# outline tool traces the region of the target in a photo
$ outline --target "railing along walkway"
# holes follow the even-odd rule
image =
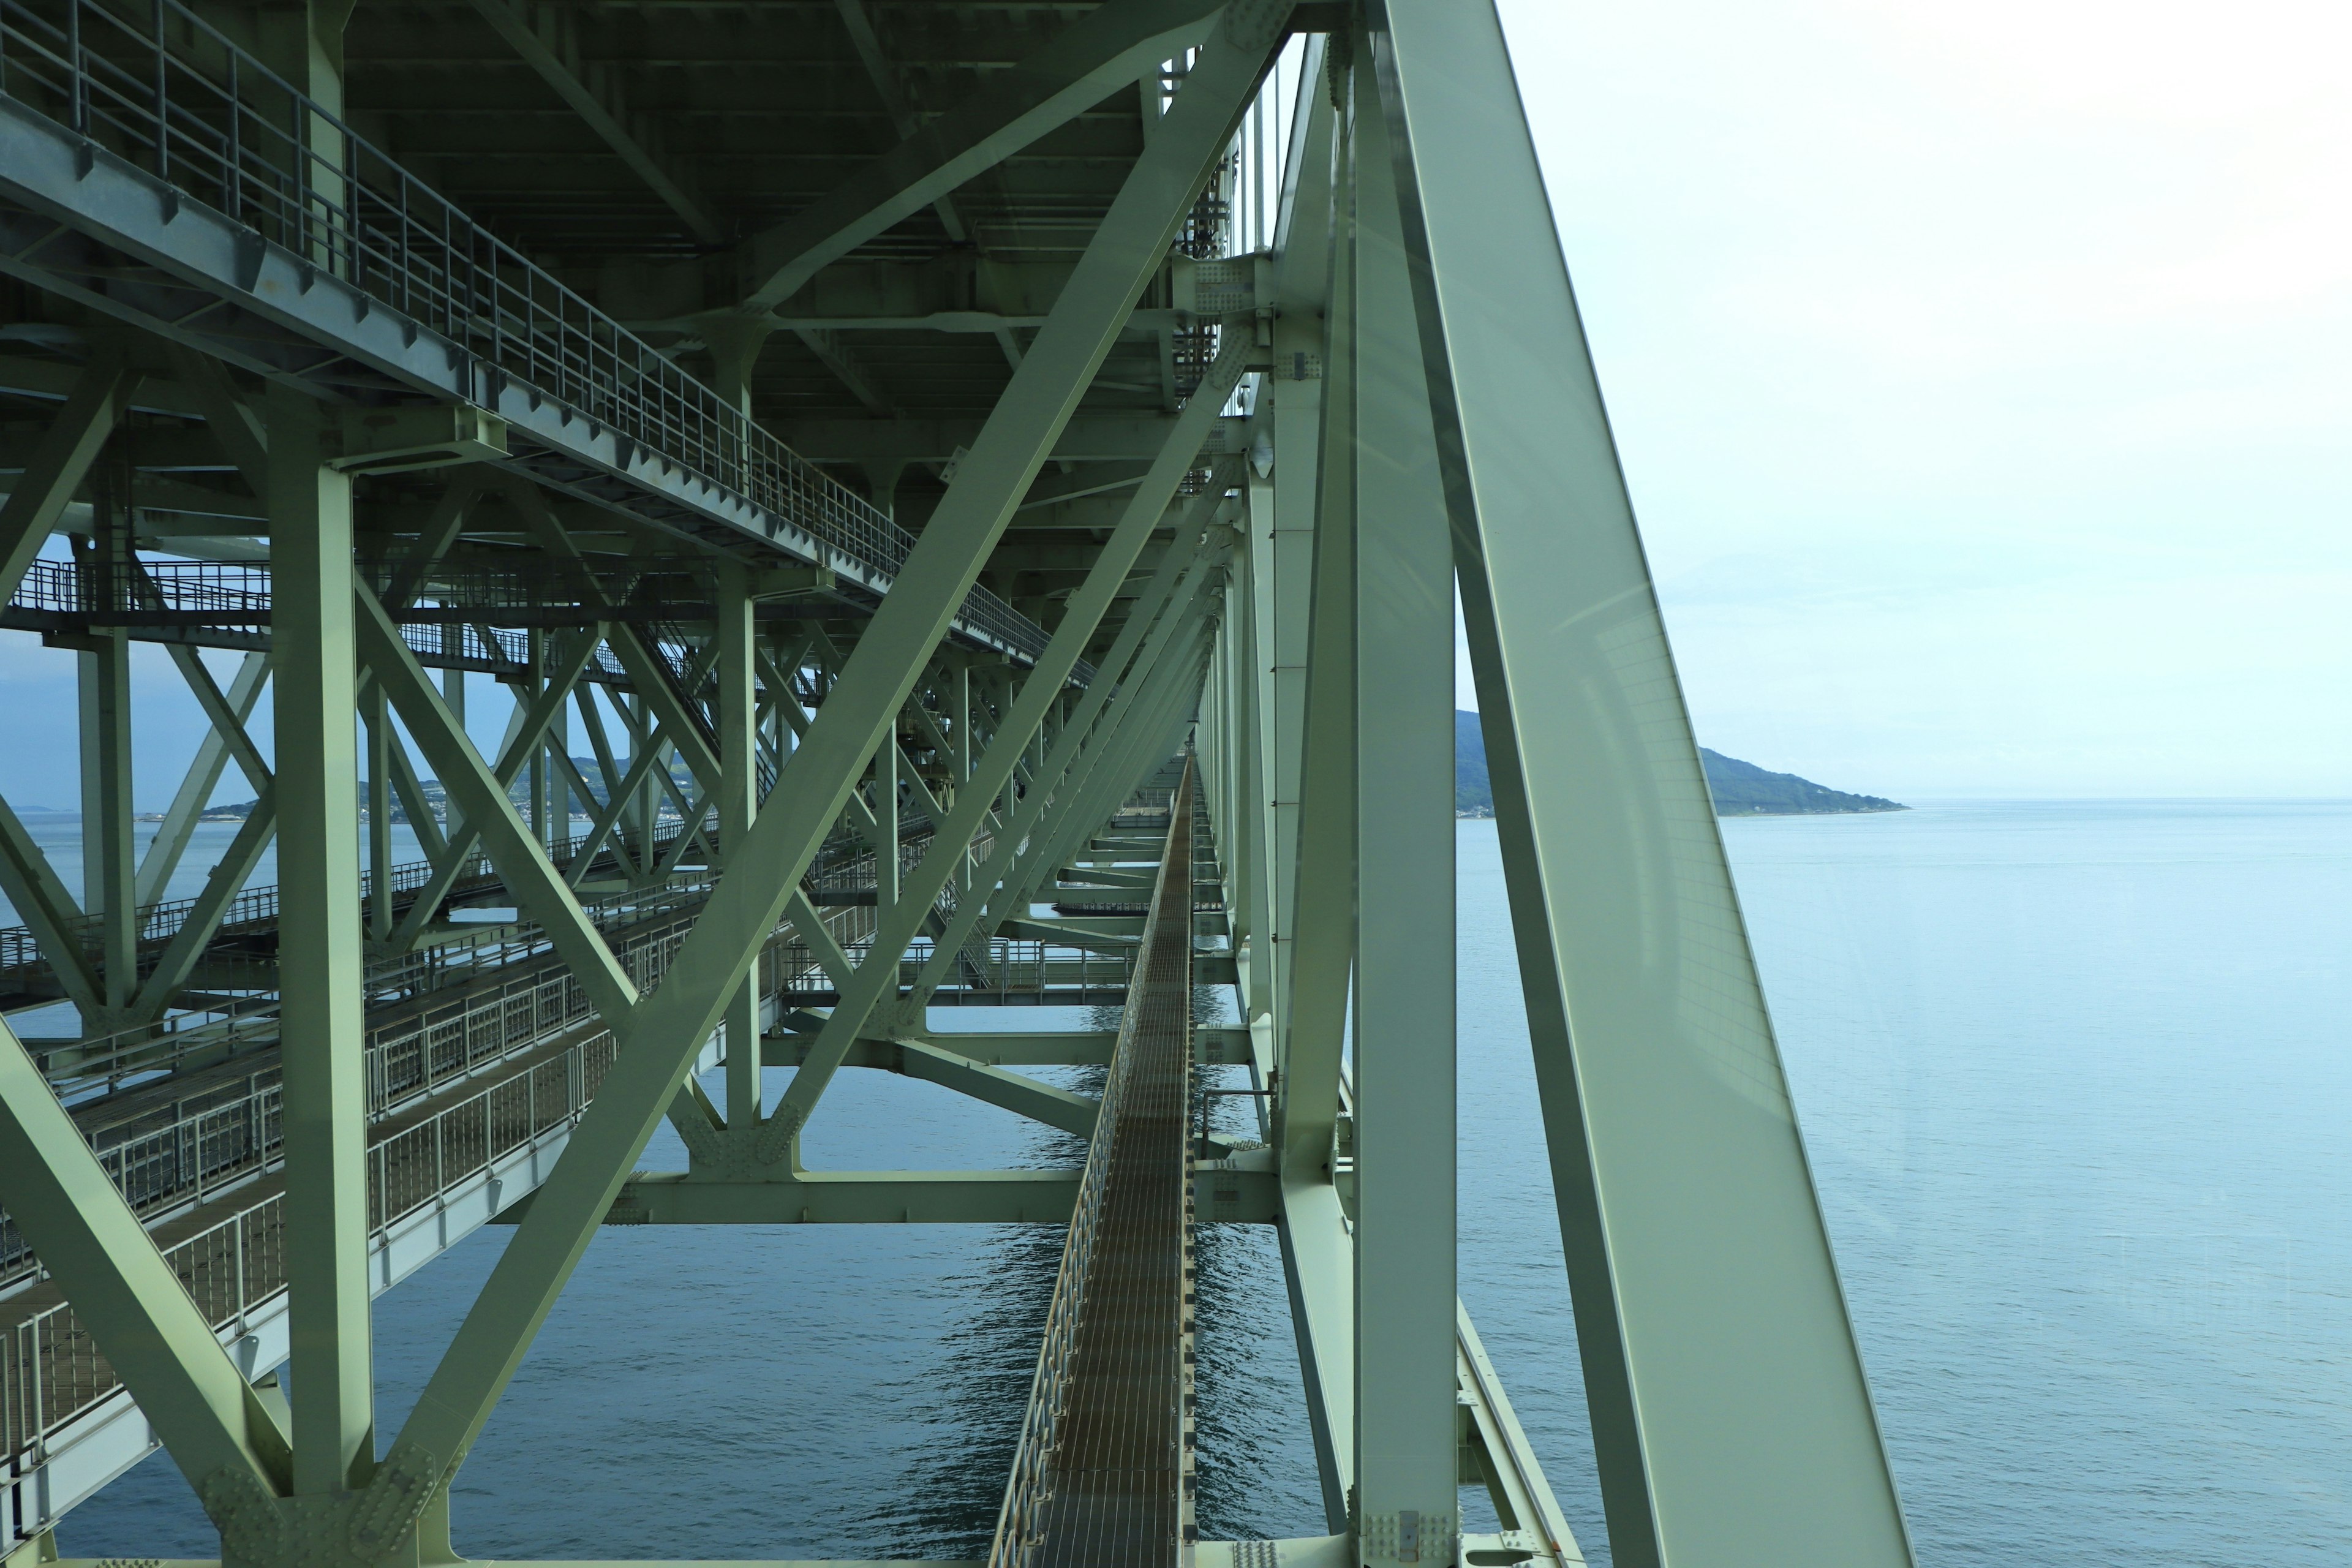
[[[915,538],[877,508],[788,448],[734,405],[452,204],[179,0],[121,7],[93,0],[0,0],[0,240],[21,273],[70,293],[99,288],[120,311],[251,366],[299,375],[331,353],[319,374],[362,399],[455,399],[491,409],[509,423],[508,467],[663,525],[740,545],[749,534],[878,595],[902,568]],[[975,586],[958,613],[956,631],[972,641],[1032,660],[1047,643],[1044,630],[987,589]],[[58,216],[113,260],[58,246]],[[107,275],[136,270],[136,288],[112,290]],[[112,198],[136,189],[148,196],[135,214]]]
[[[1191,1529],[1191,1206],[1186,1136],[1190,1088],[1192,779],[1189,771],[1175,806],[1049,1316],[1036,1374],[990,1559],[991,1568],[1174,1568]]]
[[[372,1127],[367,1155],[371,1286],[379,1292],[427,1263],[543,1180],[617,1052],[609,1030],[576,1025],[561,1035]],[[28,1539],[152,1450],[152,1435],[96,1342],[53,1285],[43,1279],[0,1305],[0,1509],[8,1529],[0,1541]],[[282,1165],[158,1227],[152,1233],[166,1261],[248,1376],[278,1363],[288,1352]]]
[[[541,1183],[608,1070],[617,1048],[568,971],[558,965],[504,987],[452,1019],[439,1012],[416,1016],[396,1038],[370,1041],[371,1091],[404,1073],[412,1090],[371,1124],[366,1159],[372,1286],[379,1291],[404,1279]],[[100,1156],[136,1208],[167,1214],[151,1231],[165,1259],[248,1374],[276,1364],[286,1353],[283,1174],[276,1083],[172,1129],[161,1146],[120,1144]],[[149,1431],[91,1336],[47,1279],[35,1279],[0,1304],[0,1510],[9,1531],[0,1541],[28,1539],[151,1449]],[[623,946],[624,964],[642,989],[657,984],[693,921],[659,921]],[[816,964],[807,946],[781,931],[760,959],[759,980],[764,994],[786,1004]],[[1,1217],[0,1233],[15,1249],[7,1272],[27,1278],[37,1266]],[[871,920],[865,910],[842,910],[829,920],[843,926]],[[493,1060],[471,1053],[487,1037],[500,1042]],[[223,1191],[205,1195],[207,1173]],[[720,1060],[714,1045],[700,1068]]]

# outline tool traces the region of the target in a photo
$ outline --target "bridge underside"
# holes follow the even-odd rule
[[[432,1568],[462,1561],[450,1484],[601,1226],[953,1223],[1066,1226],[1064,1257],[990,1564],[1576,1563],[1581,1556],[1454,1288],[1454,658],[1457,597],[1482,710],[1611,1551],[1619,1564],[1907,1563],[1903,1522],[1498,22],[1486,0],[785,3],[0,0],[0,628],[74,674],[74,814],[0,797],[0,1508],[11,1568],[50,1560],[58,1520],[159,1446],[190,1482],[236,1568]],[[1194,1225],[1270,1224],[1278,1235],[1324,1507],[1280,1541],[1201,1539],[1191,1460]],[[961,1171],[809,1168],[802,1135],[844,1068],[914,1077],[1087,1141],[1083,1166]],[[512,1234],[410,1415],[378,1429],[370,1302],[489,1223]],[[61,715],[0,719],[16,779],[66,791]],[[1209,1137],[1194,1065],[1242,1069],[1256,1138]],[[1036,1077],[1053,1065],[1106,1068],[1099,1097]],[[947,1006],[1010,1009],[988,1030],[932,1028]],[[1462,1488],[1484,1489],[1500,1529],[1468,1529]],[[1195,1026],[1192,1004],[1217,991],[1240,1023]],[[666,1121],[687,1168],[641,1167]]]

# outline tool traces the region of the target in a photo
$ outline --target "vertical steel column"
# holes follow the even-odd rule
[[[873,774],[877,921],[898,901],[900,884],[898,846],[899,836],[898,774],[899,755],[898,721],[894,718],[873,758]]]
[[[273,387],[268,403],[268,478],[276,673],[274,704],[278,797],[286,1256],[290,1300],[294,1481],[297,1493],[329,1493],[365,1482],[373,1464],[364,1149],[365,1121],[354,703],[355,684],[351,479],[321,463],[321,410],[300,394]]]
[[[667,757],[659,755],[644,775],[629,812],[625,831],[635,837],[633,852],[640,879],[651,880],[656,866],[654,842],[657,827],[663,781],[659,772],[667,766]],[[639,749],[661,751],[661,747],[651,740],[652,723],[645,696],[632,691],[621,695],[633,736],[630,770],[635,773]]]
[[[467,671],[454,668],[443,671],[442,681],[443,700],[453,720],[461,731],[465,728],[467,718],[466,689]],[[444,793],[441,827],[446,839],[457,833],[458,815],[454,804]],[[462,627],[445,628],[457,635],[457,642],[462,646]]]
[[[1256,813],[1244,807],[1244,791],[1255,767],[1245,721],[1251,706],[1253,674],[1252,552],[1245,540],[1236,551],[1227,587],[1213,690],[1216,696],[1215,738],[1219,757],[1216,816],[1231,912],[1231,937],[1237,957],[1245,958],[1252,972],[1244,975],[1244,1023],[1259,1011],[1246,993],[1255,981],[1255,956],[1262,950],[1257,869],[1261,857]],[[1236,522],[1246,535],[1254,521],[1245,498]]]
[[[133,1000],[137,984],[136,858],[133,839],[129,640],[121,629],[99,628],[91,633],[77,657],[80,707],[84,910],[100,921],[104,1017],[83,1021],[86,1035],[110,1031]]]
[[[1270,1051],[1269,1065],[1280,1059],[1276,1003],[1282,963],[1276,910],[1278,857],[1273,842],[1275,775],[1272,747],[1274,542],[1278,519],[1274,487],[1253,468],[1247,478],[1242,519],[1244,563],[1238,574],[1245,594],[1240,608],[1248,624],[1228,627],[1241,648],[1239,679],[1246,700],[1247,755],[1234,809],[1250,817],[1255,851],[1246,876],[1252,906],[1246,1020],[1255,1026],[1264,1019]]]
[[[570,784],[569,721],[570,702],[558,700],[553,707],[542,742],[532,754],[546,763],[541,774],[546,793],[548,813],[546,832],[541,841],[552,859],[569,841],[573,794]],[[543,694],[551,686],[572,678],[542,671],[541,689]]]
[[[751,381],[766,340],[775,329],[764,316],[715,317],[704,324],[702,331],[712,358],[712,387],[728,405],[748,417],[751,414]]]
[[[100,984],[106,1017],[84,1020],[84,1034],[101,1034],[121,1026],[137,994],[137,864],[132,795],[132,744],[128,632],[121,628],[91,628],[77,658],[79,692],[85,912],[99,919],[102,961]],[[93,489],[93,538],[81,557],[102,605],[118,602],[129,592],[133,559],[130,507],[130,473],[118,444],[98,463]]]
[[[953,785],[946,803],[951,807],[971,777],[973,757],[971,725],[973,710],[970,657],[959,654],[951,658],[949,674],[951,718],[954,726],[952,767]],[[961,858],[955,884],[961,896],[970,890],[977,863],[977,854],[968,843]]]
[[[296,172],[296,185],[308,198],[302,216],[309,232],[293,247],[335,275],[349,276],[354,259],[336,238],[337,216],[348,208],[346,146],[337,121],[343,112],[344,31],[355,0],[301,0],[296,4],[264,7],[256,14],[255,40],[263,61],[281,79],[307,97],[322,113],[299,110],[280,126],[310,156]]]
[[[1325,448],[1326,464],[1352,463],[1356,472],[1355,819],[1357,897],[1354,1039],[1356,1462],[1360,1563],[1453,1563],[1457,1531],[1455,1323],[1455,1014],[1452,544],[1385,137],[1368,82],[1359,76],[1363,110],[1354,118],[1354,442],[1346,449]]]
[[[1286,1176],[1328,1182],[1337,1116],[1349,964],[1354,950],[1356,652],[1354,538],[1357,526],[1354,355],[1359,320],[1353,296],[1353,129],[1342,122],[1334,133],[1335,208],[1341,232],[1331,246],[1316,487],[1313,499],[1311,576],[1297,647],[1304,666],[1297,750],[1296,858],[1290,871],[1292,925],[1278,1138]]]
[[[524,737],[529,751],[525,772],[528,822],[533,837],[542,847],[550,843],[552,831],[549,768],[543,737]],[[549,633],[537,627],[527,629],[525,636],[529,670],[510,689],[515,704],[512,722],[518,729],[544,689],[549,649]]]
[[[379,941],[389,936],[393,929],[391,871],[393,863],[390,767],[391,731],[389,709],[382,683],[371,681],[362,701],[367,740],[368,840],[370,880],[367,923],[370,936]]]
[[[1354,1246],[1334,1180],[1342,1020],[1354,924],[1354,530],[1351,133],[1344,121],[1351,77],[1344,64],[1303,84],[1282,285],[1286,312],[1324,325],[1313,340],[1322,374],[1300,383],[1278,382],[1267,670],[1271,900],[1281,966],[1273,1001],[1280,1091],[1275,1100],[1284,1217],[1280,1234],[1328,1524],[1336,1534],[1354,1528],[1349,1498],[1356,1478]],[[1307,348],[1293,348],[1292,374],[1306,374]]]
[[[1263,995],[1273,1027],[1276,1058],[1288,1073],[1291,972],[1296,957],[1300,781],[1323,396],[1328,370],[1336,111],[1323,37],[1311,37],[1302,58],[1297,110],[1291,123],[1274,273],[1277,307],[1272,370],[1264,389],[1273,461],[1271,474],[1251,475],[1252,548],[1259,565],[1258,644],[1265,771],[1255,805],[1261,815],[1267,908],[1263,928],[1265,970]]]
[[[751,830],[757,807],[758,765],[754,605],[744,570],[729,564],[719,571],[717,585],[718,643],[716,731],[720,755],[721,782],[718,800],[721,851],[730,862]],[[730,1131],[757,1129],[761,1114],[761,1086],[759,964],[755,964],[727,1004],[722,1018],[726,1053],[726,1113]]]

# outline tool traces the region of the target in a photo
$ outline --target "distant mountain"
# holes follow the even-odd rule
[[[1775,773],[1701,747],[1702,762],[1718,816],[1843,814],[1901,811],[1908,807],[1886,798],[1832,790],[1792,773]]]
[[[1845,814],[1897,811],[1908,808],[1885,798],[1835,791],[1791,773],[1775,773],[1701,747],[1701,758],[1717,816]],[[1478,713],[1456,710],[1456,814],[1475,816],[1492,816],[1494,805]]]

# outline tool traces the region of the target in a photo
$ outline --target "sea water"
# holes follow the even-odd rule
[[[2352,1101],[2352,804],[2124,802],[1933,804],[1892,816],[1731,820],[1724,828],[1919,1559],[1926,1564],[2340,1564],[2352,1560],[2352,1141],[2344,1131]],[[1053,1227],[797,1226],[602,1231],[466,1465],[452,1509],[459,1549],[478,1557],[971,1557],[985,1553],[1062,1237]],[[1461,824],[1461,1289],[1588,1557],[1608,1562],[1493,824]],[[1265,1227],[1204,1226],[1201,1235],[1202,1527],[1212,1539],[1318,1533],[1324,1527],[1274,1237]],[[916,1081],[861,1071],[836,1079],[806,1140],[812,1166],[958,1168],[1070,1163],[1076,1142]],[[376,1351],[383,1430],[394,1429],[510,1233],[493,1226],[378,1302]],[[68,1518],[59,1534],[68,1554],[206,1555],[218,1549],[177,1475],[160,1456]],[[980,1028],[1099,1026],[1083,1012],[971,1009],[941,1021]],[[665,1127],[643,1163],[676,1169],[684,1158]],[[1084,1069],[1039,1074],[1085,1089]]]

